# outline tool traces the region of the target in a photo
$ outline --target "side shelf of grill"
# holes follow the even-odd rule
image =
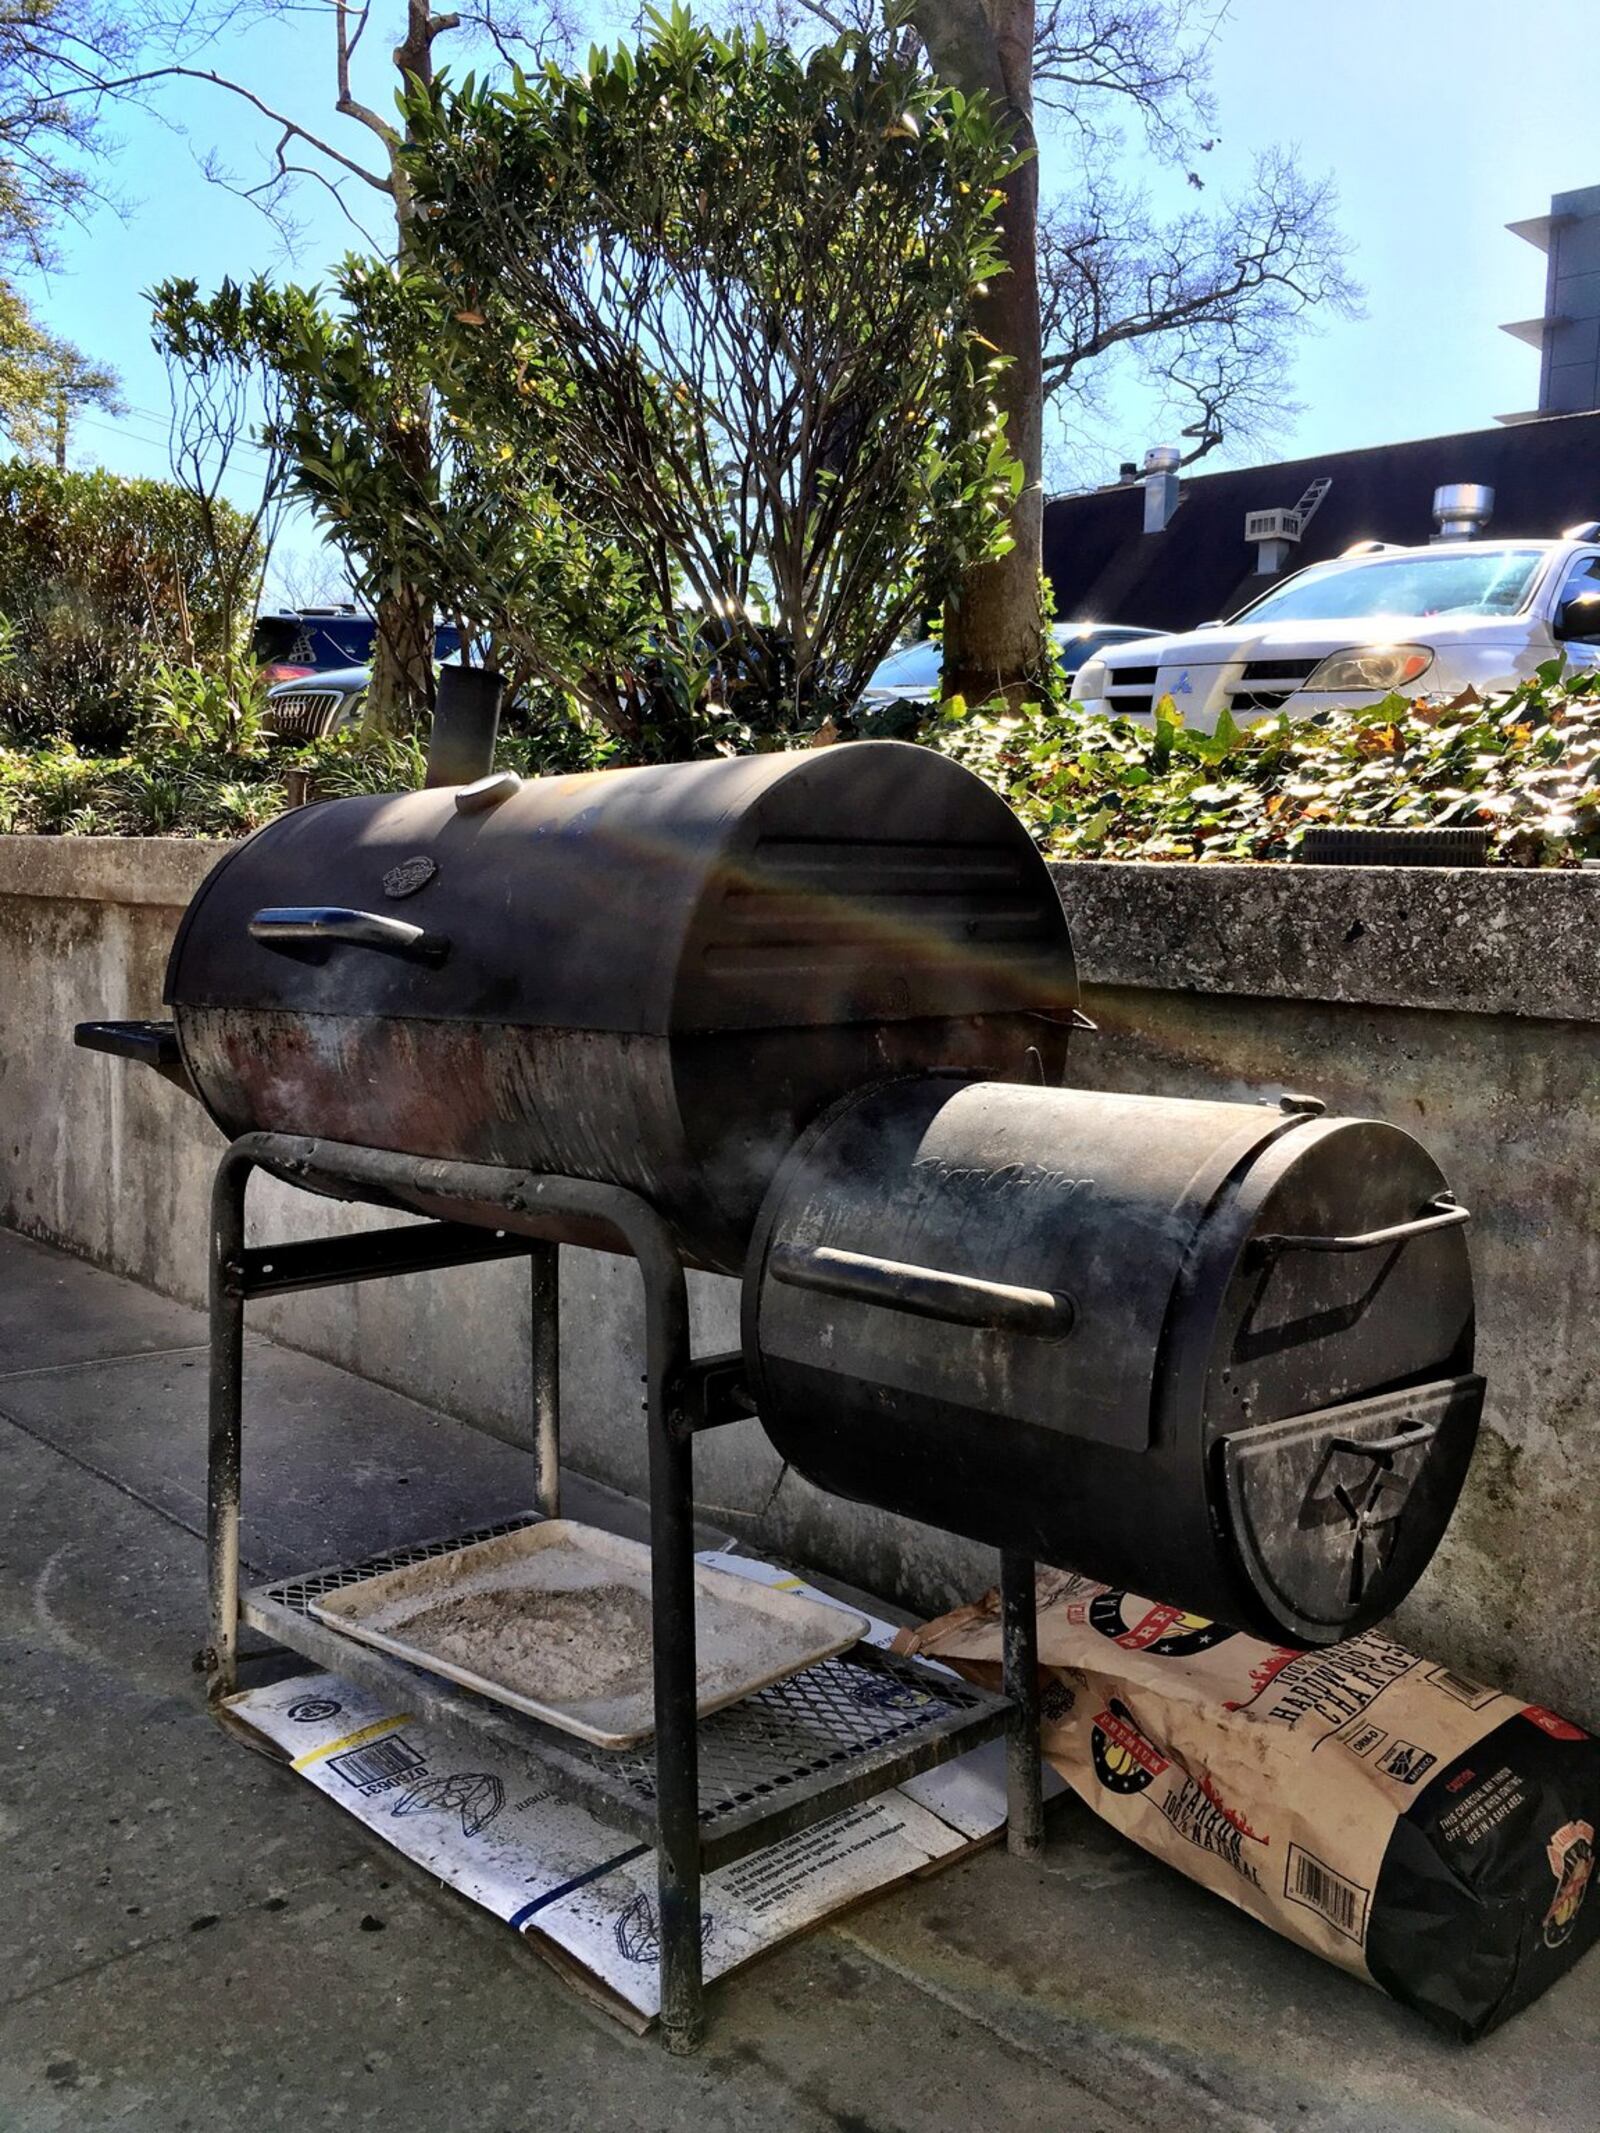
[[[145,1064],[191,1096],[196,1093],[184,1065],[173,1021],[130,1020],[84,1022],[75,1026],[74,1043],[78,1048],[95,1051]]]

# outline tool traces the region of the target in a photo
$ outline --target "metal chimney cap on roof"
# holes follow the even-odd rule
[[[1147,535],[1163,533],[1182,501],[1179,475],[1182,459],[1181,451],[1175,446],[1155,446],[1145,452],[1142,482],[1144,505],[1143,531]]]
[[[1471,539],[1490,523],[1496,494],[1491,486],[1474,483],[1455,483],[1438,486],[1433,495],[1433,512],[1438,529],[1436,540]]]

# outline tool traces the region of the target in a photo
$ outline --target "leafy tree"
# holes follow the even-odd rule
[[[260,361],[253,339],[266,285],[246,289],[231,283],[204,305],[193,280],[171,280],[151,292],[154,342],[166,365],[170,410],[168,449],[173,478],[191,499],[207,552],[207,574],[224,650],[216,680],[224,706],[248,702],[253,676],[247,674],[249,626],[258,607],[266,569],[288,497],[288,467],[282,436],[288,395],[276,369]],[[242,452],[249,447],[263,454],[248,507],[224,499],[225,486],[243,495]],[[224,738],[234,738],[227,714],[220,723]]]
[[[1228,439],[1259,441],[1294,411],[1281,388],[1292,335],[1312,309],[1354,304],[1328,183],[1305,179],[1289,153],[1265,151],[1245,191],[1219,208],[1163,216],[1124,174],[1131,149],[1124,128],[1135,128],[1145,155],[1183,173],[1195,193],[1207,191],[1202,165],[1215,142],[1209,80],[1214,47],[1228,9],[1223,0],[733,0],[736,16],[865,28],[897,51],[922,48],[939,77],[964,93],[990,96],[1021,160],[1008,182],[1000,239],[1007,272],[994,278],[977,314],[978,327],[1007,359],[997,391],[1025,477],[1012,512],[1013,547],[1002,560],[973,569],[945,616],[946,688],[974,700],[998,692],[1016,703],[1047,681],[1039,605],[1045,418],[1052,408],[1063,424],[1102,417],[1109,368],[1131,362],[1196,459]]]
[[[408,170],[417,206],[414,251],[439,277],[453,331],[443,383],[458,419],[511,463],[547,467],[572,489],[577,516],[630,561],[655,610],[655,703],[640,741],[658,753],[716,744],[698,709],[705,678],[756,731],[797,731],[848,705],[897,634],[974,564],[1000,554],[1017,471],[991,397],[990,360],[969,320],[974,289],[997,267],[993,221],[1012,158],[984,101],[942,91],[921,68],[850,34],[801,58],[757,34],[719,38],[676,9],[635,48],[593,52],[582,75],[550,68],[503,91],[472,81],[413,97]]]
[[[57,225],[102,199],[97,162],[108,148],[100,129],[98,96],[82,93],[89,74],[124,57],[132,42],[126,20],[92,0],[0,0],[0,428],[26,457],[51,455],[64,467],[71,417],[83,405],[118,406],[114,376],[42,326],[16,284],[15,271],[50,264]]]
[[[237,381],[253,378],[265,416],[258,436],[282,468],[286,491],[306,502],[343,560],[350,584],[374,605],[404,606],[428,670],[417,692],[431,697],[434,616],[457,623],[466,656],[507,674],[520,695],[533,683],[577,693],[615,729],[623,694],[615,677],[638,648],[643,612],[632,571],[617,548],[591,538],[563,503],[547,465],[520,460],[484,423],[433,408],[452,325],[439,286],[417,269],[353,255],[336,272],[329,292],[257,281],[200,298],[192,282],[170,282],[157,292],[159,331],[179,369]]]
[[[157,101],[175,83],[203,85],[270,124],[276,137],[264,172],[241,178],[214,149],[201,160],[207,176],[257,205],[291,241],[296,190],[309,182],[331,192],[364,242],[406,266],[413,206],[406,168],[407,119],[386,114],[389,97],[363,93],[362,67],[381,40],[393,67],[392,88],[433,81],[439,41],[453,37],[489,45],[501,58],[537,52],[562,32],[558,13],[517,7],[514,0],[474,0],[451,13],[438,11],[426,0],[247,0],[150,0],[137,33],[103,64],[85,65],[76,96],[97,104],[117,98]],[[419,585],[391,579],[378,597],[371,707],[383,726],[404,725],[433,701],[433,619]],[[281,109],[248,61],[250,31],[292,18],[305,43],[325,57],[328,125]],[[430,404],[424,399],[407,409],[389,444],[407,457],[419,487],[430,479],[424,462],[434,448]],[[213,63],[221,39],[239,56],[231,73]],[[87,5],[90,0],[58,0],[58,4]]]
[[[43,265],[51,258],[53,233],[63,218],[75,216],[102,197],[96,161],[107,151],[100,124],[105,95],[100,81],[127,61],[138,42],[137,20],[128,11],[91,0],[0,0],[0,260]]]
[[[25,301],[11,284],[0,277],[0,426],[17,450],[30,459],[52,456],[58,468],[64,468],[71,420],[79,408],[93,404],[114,412],[120,408],[115,374],[90,362],[74,345],[50,335],[39,325]]]

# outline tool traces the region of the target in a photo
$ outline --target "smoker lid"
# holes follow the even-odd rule
[[[329,801],[283,815],[225,857],[197,891],[174,942],[165,995],[174,1005],[465,1020],[652,1034],[1029,1012],[1066,1019],[1078,994],[1067,926],[1048,868],[1021,823],[982,780],[930,749],[875,741],[793,753],[532,780],[498,806],[460,813],[452,789]],[[406,921],[449,946],[436,963],[351,943],[311,948],[252,939],[250,921],[264,908],[339,909]]]
[[[998,1418],[1006,1417],[1089,1442],[1142,1452],[1150,1443],[1163,1330],[1196,1228],[1233,1173],[1295,1122],[1262,1106],[922,1076],[850,1095],[812,1126],[788,1157],[756,1227],[746,1287],[747,1349],[794,1362],[823,1362],[828,1370]],[[825,1322],[800,1297],[799,1258],[840,1252],[890,1265],[918,1262],[965,1283],[1010,1285],[1069,1300],[1072,1320],[1047,1339],[978,1316],[962,1325],[900,1313],[887,1337],[882,1309],[861,1293],[839,1297]]]

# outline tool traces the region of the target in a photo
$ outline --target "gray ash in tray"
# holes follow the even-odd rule
[[[402,1626],[408,1642],[525,1698],[553,1705],[621,1696],[647,1684],[651,1676],[649,1595],[632,1585],[613,1583],[566,1590],[494,1589],[452,1595],[410,1616]]]

